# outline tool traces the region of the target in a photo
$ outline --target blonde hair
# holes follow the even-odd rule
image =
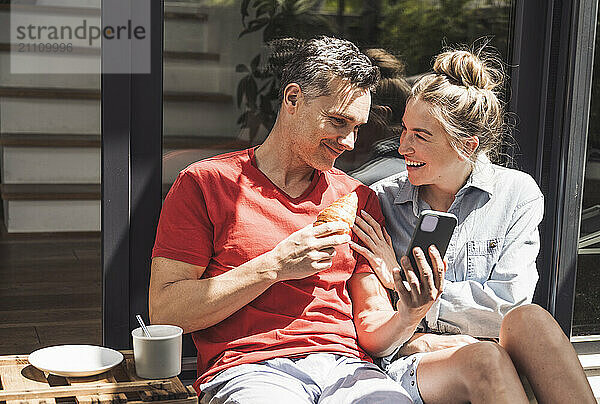
[[[483,47],[476,51],[468,50],[448,50],[435,57],[433,72],[422,77],[412,86],[410,99],[421,100],[429,104],[431,113],[443,127],[453,148],[462,156],[473,164],[480,153],[485,153],[492,161],[498,159],[503,134],[506,128],[504,109],[504,105],[499,96],[504,84],[504,74],[499,57],[484,52]],[[467,149],[466,138],[476,135],[479,139],[479,147],[472,153]]]

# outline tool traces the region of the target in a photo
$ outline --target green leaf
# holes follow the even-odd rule
[[[248,78],[246,86],[246,98],[248,105],[251,109],[256,109],[257,87],[256,81],[255,80],[252,76],[248,76]]]
[[[262,15],[268,13],[270,16],[274,11],[275,7],[274,6],[271,2],[262,2],[262,4],[258,5],[256,8],[256,17],[258,17]]]
[[[252,59],[252,60],[250,64],[251,68],[251,71],[256,71],[259,64],[260,62],[261,56],[260,54],[256,56]]]
[[[266,116],[267,116],[273,113],[272,103],[270,98],[264,95],[260,95],[260,109],[262,113]]]
[[[246,29],[241,32],[238,37],[239,38],[249,33],[257,31],[261,29],[267,25],[269,21],[269,17],[264,17],[250,21]]]
[[[259,94],[262,94],[270,83],[268,81],[262,85],[258,91]]]
[[[261,28],[268,23],[269,23],[269,17],[262,17],[251,21],[248,26],[248,28],[252,28],[255,30],[257,30]]]
[[[278,81],[274,78],[273,78],[270,84],[271,84],[271,86],[269,90],[269,93],[273,99],[276,99],[279,95],[279,85]]]
[[[244,111],[239,117],[236,123],[240,125],[241,125],[242,128],[245,128],[247,126],[248,118],[249,111]]]
[[[244,26],[245,28],[245,18],[249,16],[248,9],[248,5],[249,7],[250,0],[242,0],[240,10],[242,17],[242,23]]]
[[[242,78],[238,84],[237,91],[237,104],[238,108],[241,107],[241,106],[244,96],[247,92],[247,90],[248,84],[247,84],[249,76],[244,76],[246,77]]]

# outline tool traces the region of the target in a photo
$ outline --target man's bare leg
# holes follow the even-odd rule
[[[445,403],[506,403],[515,404],[528,402],[526,395],[519,378],[510,358],[503,348],[492,342],[481,342],[461,347],[444,349],[439,351],[427,353],[422,357],[417,370],[417,381],[422,398],[426,404]]]
[[[526,305],[514,309],[505,316],[500,333],[500,344],[508,353],[518,371],[526,376],[539,403],[596,403],[593,393],[578,359],[576,352],[558,324],[548,312],[539,306],[535,305]]]

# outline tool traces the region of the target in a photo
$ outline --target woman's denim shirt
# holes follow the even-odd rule
[[[522,172],[491,164],[486,157],[481,157],[476,163],[466,183],[460,190],[448,211],[456,215],[458,221],[445,256],[448,262],[444,291],[440,299],[431,307],[420,328],[428,332],[469,334],[478,337],[497,337],[503,317],[511,308],[531,302],[538,277],[536,262],[540,244],[538,226],[543,216],[544,203],[543,196],[533,178]],[[378,194],[386,223],[386,228],[392,239],[397,258],[405,254],[420,212],[431,207],[419,198],[419,188],[410,183],[405,171],[379,181],[370,187]]]

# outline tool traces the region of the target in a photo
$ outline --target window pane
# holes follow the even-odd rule
[[[0,26],[7,27],[0,35],[0,161],[2,208],[0,212],[0,354],[28,354],[41,347],[59,344],[101,344],[102,294],[100,252],[100,53],[100,41],[79,41],[65,36],[58,40],[46,36],[54,26],[59,32],[81,26],[85,20],[88,27],[100,24],[101,0],[54,0],[22,1],[0,1]],[[16,41],[14,37],[4,36],[16,21],[35,28]],[[47,30],[37,31],[36,26]]]
[[[573,318],[573,329],[572,334],[576,336],[595,335],[600,335],[600,277],[598,273],[600,262],[600,69],[600,43],[597,36],[592,84],[592,94],[584,179],[582,211],[578,254],[575,302]]]
[[[224,152],[241,149],[259,144],[264,140],[274,121],[277,107],[277,81],[273,82],[274,74],[260,70],[266,66],[264,42],[269,40],[284,37],[308,38],[320,34],[328,34],[349,39],[363,49],[382,47],[405,63],[403,74],[410,83],[416,75],[430,70],[431,59],[445,45],[483,43],[482,37],[489,37],[490,43],[497,48],[503,59],[507,60],[509,29],[512,1],[492,0],[435,1],[405,0],[366,1],[342,0],[297,1],[306,5],[286,14],[278,8],[257,16],[253,1],[242,11],[242,1],[224,0],[192,0],[172,2],[167,0],[165,4],[164,105],[164,140],[163,175],[166,191],[180,170],[192,162]],[[363,164],[372,153],[371,146],[376,141],[394,134],[389,132],[374,133],[364,130],[359,136],[354,151],[344,153],[335,166],[350,173]]]

